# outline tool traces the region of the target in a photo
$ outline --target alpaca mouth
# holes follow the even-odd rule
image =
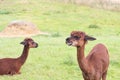
[[[72,43],[67,43],[69,47],[70,45],[71,47]]]
[[[70,42],[66,42],[67,45],[70,46],[73,44]]]

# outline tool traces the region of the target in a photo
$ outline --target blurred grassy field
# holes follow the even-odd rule
[[[0,80],[82,80],[82,77],[81,72],[78,66],[76,56],[76,48],[70,47],[68,47],[65,43],[65,38],[69,36],[70,32],[74,30],[79,30],[84,31],[88,34],[93,36],[97,38],[97,40],[92,42],[88,42],[86,46],[86,51],[85,49],[86,55],[91,50],[94,45],[98,43],[102,43],[106,45],[108,48],[110,55],[110,64],[108,73],[107,80],[119,80],[120,78],[119,73],[120,75],[120,70],[119,72],[120,66],[120,48],[120,43],[119,45],[120,37],[120,12],[114,12],[91,8],[89,7],[81,6],[70,4],[65,4],[57,2],[46,0],[45,1],[41,0],[36,0],[38,1],[32,0],[3,0],[5,1],[0,1],[0,31],[1,31],[6,27],[8,23],[14,20],[25,20],[30,21],[36,24],[41,31],[43,31],[47,32],[51,34],[51,36],[44,36],[40,35],[32,37],[35,41],[39,43],[39,47],[35,49],[31,49],[28,58],[26,62],[21,69],[22,74],[13,76],[0,76]],[[20,56],[22,52],[23,46],[19,44],[24,38],[0,38],[0,58],[9,57],[16,57]]]

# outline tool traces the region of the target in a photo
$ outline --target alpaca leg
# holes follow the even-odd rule
[[[21,74],[21,72],[17,72],[16,74]]]
[[[97,73],[95,79],[96,80],[101,80],[101,77],[99,73]]]
[[[11,71],[11,73],[10,71],[8,75],[12,75],[10,76],[17,74],[21,74],[21,72],[19,72]]]
[[[106,80],[107,72],[108,71],[104,72],[102,76],[102,80]]]
[[[16,69],[16,74],[21,74],[20,69]]]
[[[84,79],[82,80],[87,80],[85,76],[83,76]]]
[[[11,76],[17,73],[15,71],[11,71],[7,74],[10,75],[11,75]]]
[[[84,80],[90,80],[88,78],[84,77],[83,76]]]

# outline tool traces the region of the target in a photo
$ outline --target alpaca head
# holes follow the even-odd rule
[[[96,38],[86,35],[84,32],[80,31],[72,31],[70,37],[69,36],[66,40],[66,44],[70,46],[80,47],[84,45],[85,45],[85,44],[88,40],[93,41],[91,40],[96,40]]]
[[[30,48],[37,48],[38,46],[39,45],[35,42],[34,41],[33,39],[29,38],[25,38],[24,41],[23,41],[19,44],[23,44],[24,46],[28,46]]]

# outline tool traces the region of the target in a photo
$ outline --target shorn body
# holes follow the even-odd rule
[[[102,44],[100,43],[94,46],[93,48],[88,55],[88,56],[85,57],[84,53],[85,45],[89,39],[91,41],[96,40],[96,38],[86,35],[84,32],[80,31],[74,31],[72,32],[71,33],[70,38],[69,36],[66,40],[66,44],[68,44],[70,46],[75,46],[77,49],[77,57],[78,63],[83,75],[84,80],[106,80],[107,73],[109,65],[109,56],[107,48]]]
[[[20,74],[20,69],[21,67],[25,62],[28,56],[29,50],[31,48],[37,48],[38,46],[39,45],[30,38],[26,38],[25,40],[20,43],[24,45],[23,51],[21,56],[17,58],[6,58],[0,59],[0,75],[9,75]]]

